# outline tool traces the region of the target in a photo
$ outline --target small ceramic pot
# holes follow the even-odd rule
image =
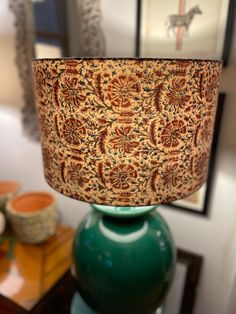
[[[5,207],[7,201],[14,197],[19,191],[21,187],[20,183],[16,181],[0,181],[0,211],[4,211]]]
[[[21,242],[28,243],[38,243],[42,242],[46,240],[54,234],[56,229],[57,215],[56,211],[55,200],[52,194],[45,192],[29,192],[16,197],[7,203],[6,210],[7,216],[12,226],[14,232],[17,237]]]

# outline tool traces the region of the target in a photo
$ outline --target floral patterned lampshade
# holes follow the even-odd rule
[[[199,189],[206,179],[216,108],[221,62],[200,60],[126,59],[100,59],[94,58],[72,59],[42,59],[33,61],[33,73],[38,101],[38,108],[41,130],[41,138],[45,175],[47,182],[56,190],[70,197],[91,203],[120,206],[135,206],[165,203],[186,197]]]

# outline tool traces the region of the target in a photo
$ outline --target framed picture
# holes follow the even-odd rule
[[[234,14],[234,0],[216,0],[212,1],[198,0],[172,0],[166,1],[164,5],[162,0],[138,0],[137,27],[137,41],[136,50],[137,56],[143,57],[182,58],[222,59],[226,66],[229,54]]]
[[[225,99],[225,94],[222,92],[219,96],[215,122],[213,138],[210,159],[209,163],[208,176],[206,183],[195,193],[184,199],[179,200],[167,205],[178,209],[202,215],[207,215],[208,211],[208,207],[210,199],[211,189],[213,178],[214,166],[216,157],[218,140],[223,112],[224,105]]]
[[[193,312],[197,291],[197,287],[199,282],[203,261],[203,257],[197,254],[180,249],[177,249],[177,257],[176,270],[174,280],[172,286],[160,313],[163,314],[192,314]]]

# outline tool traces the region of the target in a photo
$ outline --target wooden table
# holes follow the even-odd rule
[[[71,258],[71,250],[74,233],[74,230],[64,225],[58,225],[56,234],[47,241],[41,244],[35,245],[28,245],[16,242],[13,251],[13,258],[6,256],[10,245],[6,242],[0,246],[0,313],[8,314],[21,313],[70,313],[70,300],[75,290],[75,281],[70,274]]]

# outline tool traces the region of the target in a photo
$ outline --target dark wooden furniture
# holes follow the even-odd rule
[[[29,313],[46,314],[52,314],[56,313],[59,314],[63,314],[70,313],[70,306],[73,295],[76,289],[75,284],[76,286],[75,279],[71,275],[69,269],[63,276],[44,296],[31,310],[27,310],[13,302],[4,296],[0,295],[0,313],[9,314],[25,314]]]

